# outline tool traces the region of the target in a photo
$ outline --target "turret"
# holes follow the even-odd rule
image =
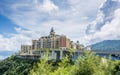
[[[52,26],[50,33],[50,35],[54,36],[55,34],[53,27]]]

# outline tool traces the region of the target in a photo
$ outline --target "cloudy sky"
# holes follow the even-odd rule
[[[104,40],[116,40],[120,39],[120,0],[0,0],[0,51],[9,51],[15,52],[20,50],[21,43],[22,44],[31,44],[31,40],[33,39],[37,39],[41,36],[48,35],[51,27],[54,27],[56,33],[59,34],[63,34],[65,35],[72,40],[76,42],[78,40],[79,40],[81,44],[87,45],[95,43]],[[0,55],[0,59],[5,57],[2,55]]]

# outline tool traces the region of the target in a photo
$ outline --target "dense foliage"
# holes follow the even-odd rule
[[[33,60],[20,59],[15,56],[12,56],[0,62],[0,75],[27,75],[32,68],[33,64],[37,61]]]
[[[120,50],[120,40],[106,40],[101,42],[100,42],[92,45],[92,49],[95,50]]]
[[[47,59],[41,60],[38,64],[34,66],[32,70],[30,71],[30,75],[120,75],[120,61],[112,61],[111,59],[101,58],[97,56],[94,55],[94,53],[88,52],[86,52],[84,56],[80,56],[78,60],[74,63],[73,64],[67,55],[62,61],[57,63],[57,64],[53,66],[53,64],[49,64]]]
[[[114,61],[110,59],[102,58],[99,57],[94,55],[94,53],[88,52],[87,52],[83,55],[85,56],[81,55],[78,59],[79,60],[72,62],[74,61],[70,60],[69,56],[64,57],[61,61],[57,61],[53,60],[52,61],[48,61],[48,56],[44,56],[44,59],[40,60],[36,61],[38,60],[28,60],[16,58],[16,56],[13,56],[1,62],[0,63],[0,75],[120,75],[120,60]]]

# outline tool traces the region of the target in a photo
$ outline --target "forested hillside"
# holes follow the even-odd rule
[[[13,55],[13,56],[10,57],[0,62],[0,75],[4,75],[2,74],[7,75],[27,75],[29,72],[33,67],[34,63],[38,62],[34,60],[30,60],[20,59]]]
[[[78,60],[73,62],[67,55],[63,60],[59,61],[59,62],[54,60],[50,61],[49,62],[47,57],[46,57],[42,60],[28,60],[16,58],[16,56],[12,56],[6,59],[1,62],[0,63],[0,75],[120,75],[120,60],[114,61],[113,60],[99,57],[90,52],[86,52],[84,55],[80,56]]]

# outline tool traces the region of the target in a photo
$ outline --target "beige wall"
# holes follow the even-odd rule
[[[30,45],[21,45],[21,51],[24,53],[30,51],[28,50],[32,50],[32,46]]]

